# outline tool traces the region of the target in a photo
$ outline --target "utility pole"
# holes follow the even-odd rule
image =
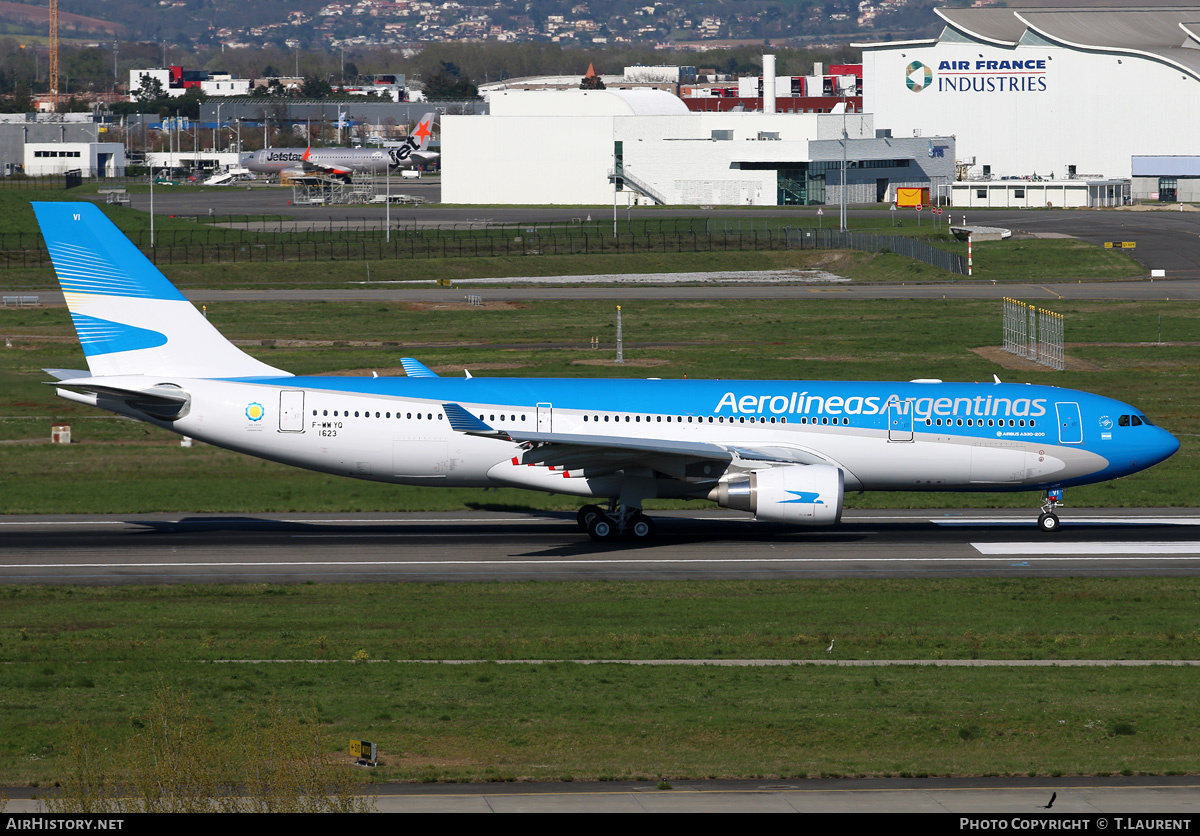
[[[843,148],[843,154],[841,178],[840,228],[843,232],[847,230],[847,211],[848,189],[847,177],[848,171],[848,154],[847,149],[848,143],[847,118],[848,100],[846,94],[846,88],[843,87],[843,136],[842,140]]]
[[[51,98],[52,110],[57,113],[59,90],[58,82],[59,72],[59,41],[58,37],[59,17],[58,0],[49,0],[49,42],[50,57],[49,82]]]
[[[615,363],[624,364],[623,351],[622,312],[621,306],[617,306],[617,351]]]

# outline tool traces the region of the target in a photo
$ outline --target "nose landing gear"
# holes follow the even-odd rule
[[[1038,522],[1038,528],[1044,533],[1057,533],[1060,529],[1060,522],[1058,517],[1054,512],[1062,503],[1064,493],[1062,489],[1053,489],[1046,492]]]

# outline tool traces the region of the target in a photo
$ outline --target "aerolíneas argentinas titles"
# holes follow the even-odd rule
[[[812,527],[839,522],[845,490],[1047,491],[1038,524],[1046,531],[1058,530],[1056,507],[1063,488],[1117,478],[1153,466],[1178,450],[1178,441],[1129,404],[1084,392],[1031,384],[914,382],[442,378],[414,359],[401,360],[407,376],[369,378],[294,376],[243,353],[223,337],[94,205],[82,203],[33,204],[90,369],[54,370],[60,395],[246,454],[323,472],[383,482],[461,487],[517,487],[607,501],[582,507],[578,520],[594,539],[651,537],[655,526],[640,509],[649,498],[699,498],[755,514],[758,519]]]

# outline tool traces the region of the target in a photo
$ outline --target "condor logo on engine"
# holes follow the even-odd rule
[[[798,491],[790,490],[786,492],[792,494],[797,498],[789,499],[779,500],[780,504],[798,503],[819,504],[824,504],[820,498],[820,494],[815,492]]]

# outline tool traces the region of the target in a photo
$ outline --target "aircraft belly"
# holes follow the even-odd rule
[[[932,440],[917,434],[913,441],[888,441],[885,435],[857,438],[855,449],[844,457],[843,462],[858,478],[863,490],[908,490],[939,489],[966,483],[969,476],[969,463],[960,446],[943,439]]]
[[[454,463],[450,456],[449,444],[444,438],[414,436],[394,440],[392,448],[392,475],[406,479],[419,478],[434,480],[445,480],[452,470]]]
[[[993,442],[958,436],[924,436],[917,434],[913,442],[888,442],[882,439],[860,439],[860,447],[843,461],[859,476],[866,490],[979,490],[1030,487],[1082,477],[1103,469],[1108,464],[1104,458],[1086,450],[1025,442]]]
[[[971,462],[970,479],[971,484],[1019,484],[1026,478],[1028,455],[1022,444],[1014,442],[984,442],[974,444],[970,449]]]
[[[579,496],[615,496],[620,490],[620,476],[604,476],[593,478],[572,475],[569,470],[552,469],[548,467],[516,464],[510,459],[494,465],[486,474],[492,484]]]

